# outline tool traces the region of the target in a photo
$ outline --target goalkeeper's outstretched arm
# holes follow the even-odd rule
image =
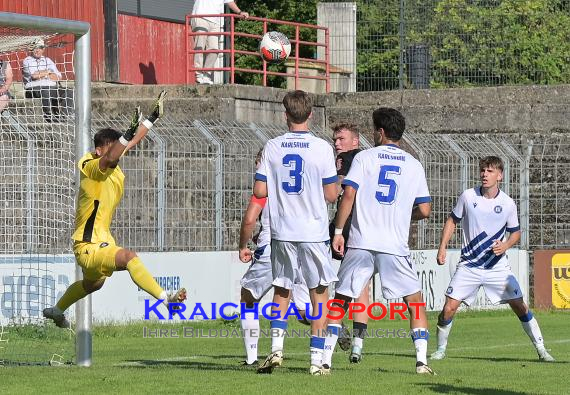
[[[163,116],[163,102],[167,92],[163,90],[159,95],[151,113],[148,118],[141,122],[142,114],[138,106],[133,115],[130,126],[123,134],[100,159],[99,164],[100,171],[104,171],[110,168],[116,167],[121,156],[130,149],[140,142],[151,128],[155,122]]]

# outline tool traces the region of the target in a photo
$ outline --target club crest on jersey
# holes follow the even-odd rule
[[[473,207],[476,208],[477,206],[477,202],[473,202]]]
[[[449,286],[446,291],[446,294],[451,294],[453,291],[453,287]]]
[[[494,212],[498,214],[500,214],[501,213],[503,209],[502,210],[502,206],[498,205],[494,207]]]

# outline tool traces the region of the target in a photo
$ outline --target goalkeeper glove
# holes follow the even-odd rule
[[[139,106],[137,106],[133,114],[129,128],[123,133],[119,140],[124,146],[127,146],[129,142],[133,139],[138,129],[140,122],[142,118],[142,113]]]
[[[154,105],[153,111],[151,113],[148,117],[143,123],[144,125],[148,127],[147,125],[147,121],[150,122],[150,126],[156,122],[156,120],[157,120],[163,116],[164,109],[163,106],[164,99],[167,93],[164,89],[163,91],[161,91]]]

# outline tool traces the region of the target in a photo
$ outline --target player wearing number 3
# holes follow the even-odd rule
[[[343,182],[345,190],[336,218],[333,249],[341,254],[345,251],[342,230],[354,204],[348,248],[338,274],[339,279],[335,290],[337,295],[343,295],[344,309],[350,300],[358,297],[369,280],[376,273],[380,274],[383,296],[387,299],[396,299],[401,297],[408,306],[413,341],[416,349],[416,373],[434,374],[426,361],[428,333],[427,319],[420,284],[414,264],[411,260],[408,244],[410,221],[427,218],[431,211],[431,201],[423,167],[414,157],[400,148],[399,143],[405,128],[405,120],[401,113],[392,108],[378,108],[373,114],[375,147],[358,153],[354,158],[349,171]],[[324,353],[333,353],[335,340],[333,335],[330,340],[333,347],[326,347]],[[415,307],[420,305],[419,315],[415,316]],[[325,354],[325,360],[330,361],[329,355]],[[338,322],[330,321],[331,326]]]
[[[310,342],[311,364],[309,372],[314,375],[322,375],[322,356],[325,340],[323,336],[328,295],[328,285],[337,280],[332,264],[328,226],[327,202],[332,203],[337,199],[337,174],[333,150],[329,144],[308,131],[308,123],[312,110],[311,99],[305,92],[299,90],[287,93],[283,100],[289,132],[268,141],[264,148],[260,165],[255,176],[254,195],[258,198],[268,197],[268,203],[271,233],[271,256],[274,292],[273,303],[279,305],[272,310],[281,317],[271,321],[272,335],[271,353],[258,368],[258,373],[271,373],[273,368],[282,364],[283,334],[287,327],[286,313],[297,273],[301,272],[308,287],[314,316],[321,312],[320,318],[311,321],[311,338]]]
[[[163,115],[163,102],[166,92],[162,91],[152,112],[147,119],[140,123],[142,116],[140,108],[136,109],[129,129],[122,134],[114,129],[103,129],[97,132],[94,137],[95,151],[87,153],[79,160],[80,182],[76,213],[73,251],[78,264],[82,269],[84,278],[70,285],[55,306],[43,310],[44,317],[53,320],[58,327],[67,328],[71,327],[64,314],[71,305],[89,294],[99,290],[103,285],[106,278],[111,276],[115,271],[127,270],[136,285],[167,305],[171,302],[181,302],[186,299],[186,291],[182,289],[175,293],[168,295],[157,283],[134,251],[117,246],[110,230],[113,214],[122,197],[124,186],[124,175],[118,164],[122,155],[142,140],[152,126]]]

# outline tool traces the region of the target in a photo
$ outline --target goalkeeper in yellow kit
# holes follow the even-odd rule
[[[109,128],[99,130],[94,137],[95,152],[89,152],[80,159],[78,165],[80,173],[80,187],[76,209],[73,251],[78,264],[82,269],[84,279],[70,285],[55,306],[43,310],[44,317],[53,320],[57,327],[67,328],[71,327],[64,313],[71,305],[87,295],[100,289],[107,278],[115,271],[127,270],[136,285],[154,297],[163,300],[167,308],[169,303],[178,303],[186,300],[186,292],[183,288],[174,294],[168,295],[153,278],[134,251],[117,246],[110,230],[113,215],[123,195],[124,183],[124,175],[118,164],[119,160],[124,153],[141,141],[152,126],[163,114],[163,103],[166,92],[162,91],[149,117],[141,123],[142,115],[137,107],[129,128],[124,134]]]

